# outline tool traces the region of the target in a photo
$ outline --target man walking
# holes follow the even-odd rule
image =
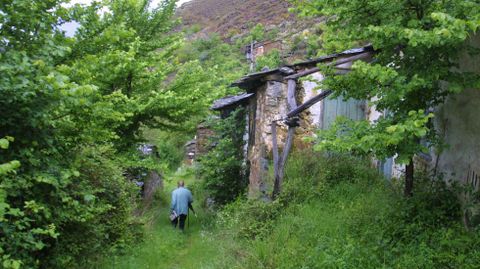
[[[190,191],[184,187],[184,181],[180,180],[178,183],[178,188],[172,192],[171,209],[172,215],[175,215],[172,219],[172,223],[175,229],[178,223],[179,227],[182,231],[184,230],[185,222],[188,213],[188,209],[190,205],[193,201],[192,195]]]

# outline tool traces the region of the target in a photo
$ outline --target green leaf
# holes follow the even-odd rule
[[[0,148],[3,149],[8,149],[9,145],[9,141],[7,139],[3,138],[1,138],[0,141]]]
[[[393,126],[388,126],[386,129],[387,133],[393,133],[397,131],[397,126],[395,125],[391,125]]]
[[[95,196],[91,194],[87,194],[85,195],[84,196],[84,201],[89,202],[94,201],[96,197],[97,196]]]

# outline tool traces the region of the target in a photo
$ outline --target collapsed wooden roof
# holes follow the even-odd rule
[[[368,45],[363,47],[351,49],[338,53],[324,56],[317,58],[293,64],[270,70],[248,74],[240,79],[231,84],[231,86],[240,88],[249,91],[253,90],[262,84],[267,81],[283,81],[287,76],[291,76],[301,72],[307,69],[315,67],[320,63],[326,63],[331,62],[337,59],[351,56],[355,56],[361,54],[369,53],[373,53],[375,51],[371,45]],[[305,75],[312,74],[307,72]],[[300,73],[299,77],[303,75]]]
[[[300,62],[291,65],[287,65],[275,69],[248,74],[230,85],[233,87],[238,87],[247,91],[248,92],[233,96],[229,96],[216,100],[211,108],[213,110],[222,110],[228,107],[236,106],[246,101],[255,94],[256,89],[267,81],[284,81],[288,79],[296,79],[320,71],[317,67],[318,63],[332,64],[337,66],[346,63],[371,56],[374,52],[373,45],[368,45],[363,47],[351,49],[339,53],[323,56],[318,58]],[[301,105],[299,108],[305,109]],[[330,92],[328,90],[327,96]],[[314,101],[318,101],[316,98]]]
[[[220,99],[214,101],[214,103],[211,108],[213,110],[220,110],[227,107],[231,106],[235,106],[241,103],[246,101],[249,98],[255,94],[253,93],[242,93],[242,94],[231,96],[224,97]]]

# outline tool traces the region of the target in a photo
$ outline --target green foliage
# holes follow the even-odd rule
[[[257,42],[263,41],[265,37],[265,27],[260,23],[257,24],[251,28],[248,34],[242,38],[242,44],[240,45],[247,45],[252,42],[256,41]]]
[[[286,178],[283,190],[278,199],[272,202],[267,202],[260,200],[244,200],[240,199],[234,202],[229,204],[220,212],[218,222],[222,227],[235,231],[234,236],[247,239],[264,238],[268,236],[273,228],[276,220],[287,208],[306,203],[322,196],[325,190],[342,182],[368,182],[373,178],[379,177],[377,173],[366,166],[366,160],[344,155],[324,155],[308,151],[297,152],[291,156],[286,172]]]
[[[184,120],[183,125],[190,132],[195,129],[196,125],[209,114],[208,108],[214,100],[221,98],[228,94],[234,94],[238,92],[238,89],[229,87],[230,83],[235,80],[246,72],[246,64],[241,61],[242,57],[239,50],[226,43],[217,35],[212,35],[206,38],[202,38],[186,42],[175,52],[175,64],[182,66],[171,87],[184,90],[188,97],[182,105],[189,107],[191,102],[201,104],[196,112],[190,114],[188,118]],[[174,103],[176,110],[179,105]]]
[[[243,138],[245,122],[245,111],[242,109],[236,109],[228,118],[221,120],[216,119],[211,125],[215,132],[215,137],[212,137],[212,142],[217,144],[207,154],[200,159],[200,173],[201,177],[204,181],[204,187],[217,204],[222,205],[234,200],[245,191],[247,184],[246,168],[243,162],[243,154],[244,143]]]
[[[219,218],[220,226],[231,231],[242,242],[235,246],[227,263],[232,268],[478,268],[476,260],[480,257],[478,249],[480,242],[480,230],[468,232],[459,224],[460,206],[456,189],[449,186],[443,181],[425,178],[419,181],[411,198],[405,200],[395,186],[383,180],[374,169],[368,168],[367,161],[345,155],[320,154],[304,151],[295,155],[287,166],[287,179],[282,196],[278,200],[268,203],[257,201],[239,201],[226,207]]]
[[[0,164],[0,177],[1,175],[5,175],[7,174],[16,171],[14,170],[20,167],[20,162],[15,160],[6,163]],[[7,136],[6,138],[1,138],[0,141],[0,149],[8,149],[10,142],[13,142],[15,138]],[[1,216],[0,218],[1,220]]]
[[[211,235],[210,224],[214,218],[209,211],[202,207],[202,201],[206,198],[200,190],[200,182],[195,176],[194,170],[189,167],[182,167],[176,171],[165,175],[164,189],[157,191],[159,198],[155,200],[145,213],[145,230],[146,234],[143,242],[130,247],[123,255],[118,255],[106,257],[95,266],[90,268],[105,268],[120,269],[143,268],[193,268],[211,267],[212,262],[221,256],[217,245],[222,243],[218,241]],[[170,205],[171,192],[176,188],[178,180],[184,180],[187,188],[191,190],[194,196],[194,201],[193,206],[198,216],[191,215],[184,233],[172,229],[171,224],[168,218]]]
[[[294,1],[296,9],[303,16],[327,16],[322,35],[322,53],[339,51],[371,42],[376,52],[375,63],[369,64],[358,62],[354,64],[350,73],[344,76],[328,76],[323,82],[323,87],[334,90],[336,95],[350,98],[370,100],[378,111],[388,111],[372,127],[364,124],[349,124],[349,130],[341,134],[344,139],[326,142],[340,148],[349,148],[364,151],[367,145],[374,148],[367,149],[382,156],[387,155],[392,156],[396,153],[401,155],[402,162],[423,149],[418,144],[418,138],[426,135],[426,139],[434,146],[438,141],[430,121],[418,117],[420,113],[443,102],[446,96],[478,84],[479,76],[459,71],[459,57],[467,47],[467,39],[475,33],[480,26],[480,7],[476,1],[398,1],[394,2],[381,0],[369,1],[358,0],[352,1],[339,0],[331,1],[314,0],[310,1]],[[327,75],[334,73],[333,69],[323,68]],[[369,140],[364,144],[357,142],[359,138]],[[405,133],[407,129],[415,129],[412,134]],[[406,135],[403,140],[394,138]],[[383,139],[387,136],[392,136],[392,139]],[[328,139],[335,138],[328,134]]]
[[[163,131],[156,129],[150,129],[148,130],[144,130],[143,134],[146,139],[151,143],[156,146],[157,153],[159,158],[154,162],[159,162],[163,172],[171,171],[175,171],[179,166],[181,164],[185,154],[184,152],[185,150],[184,146],[186,141],[191,138],[190,134],[182,132]]]
[[[235,40],[235,46],[237,49],[241,49],[241,48],[251,44],[253,42],[260,42],[269,40],[273,40],[278,37],[279,29],[275,28],[273,28],[269,30],[267,30],[263,24],[259,23],[249,29],[247,33],[243,35],[239,38]]]
[[[272,69],[276,68],[282,65],[284,62],[282,57],[280,51],[275,49],[262,56],[258,57],[256,60],[256,65],[257,71],[259,71],[265,67]]]
[[[227,205],[218,215],[217,224],[223,229],[227,229],[234,232],[232,233],[235,238],[254,240],[252,239],[258,239],[266,237],[271,231],[275,223],[275,219],[279,216],[283,207],[277,200],[270,203],[258,200],[248,200],[238,199],[238,200]]]
[[[401,122],[395,123],[390,120],[382,120],[372,124],[366,120],[359,121],[355,121],[345,118],[338,118],[330,129],[319,131],[318,142],[314,148],[317,150],[331,150],[339,152],[352,152],[358,155],[373,155],[379,159],[384,159],[394,155],[398,154],[396,159],[398,163],[408,163],[411,156],[419,151],[426,151],[427,149],[418,145],[418,141],[427,134],[428,129],[426,125],[429,119],[433,117],[433,114],[425,115],[424,110],[417,111],[410,111],[407,118]]]
[[[293,203],[295,204],[306,203],[312,199],[320,197],[325,189],[330,188],[336,184],[343,182],[352,183],[374,181],[378,176],[377,172],[371,169],[368,159],[365,159],[346,154],[331,153],[327,154],[306,150],[298,152],[294,152],[289,160],[285,174],[285,183],[281,194],[279,198],[282,203],[286,205]]]
[[[208,73],[196,61],[179,65],[174,53],[183,43],[181,36],[170,31],[176,23],[172,18],[176,1],[161,1],[157,8],[151,9],[147,0],[94,2],[89,6],[76,5],[69,9],[64,1],[24,1],[10,0],[0,3],[0,51],[0,68],[2,75],[0,79],[0,112],[2,118],[0,128],[0,148],[10,147],[0,155],[0,206],[1,210],[0,239],[0,254],[3,268],[70,268],[75,267],[88,268],[93,259],[103,254],[123,248],[139,236],[139,223],[131,218],[138,189],[123,177],[122,172],[131,167],[143,167],[152,168],[156,165],[149,159],[136,156],[142,128],[161,128],[190,129],[194,125],[181,123],[206,112],[207,102],[203,97],[218,85],[202,83]],[[59,28],[60,24],[75,20],[81,25],[73,39],[66,37]],[[167,77],[174,77],[169,83],[164,83]]]

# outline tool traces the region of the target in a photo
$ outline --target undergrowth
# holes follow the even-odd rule
[[[289,160],[283,192],[277,201],[267,203],[250,200],[239,200],[225,207],[218,217],[219,240],[236,242],[228,247],[227,255],[217,263],[220,268],[480,268],[480,229],[466,231],[460,223],[461,209],[456,190],[441,180],[418,177],[414,195],[410,198],[404,198],[395,182],[386,181],[371,167],[369,161],[350,156],[331,154],[321,154],[304,151],[293,156]]]

